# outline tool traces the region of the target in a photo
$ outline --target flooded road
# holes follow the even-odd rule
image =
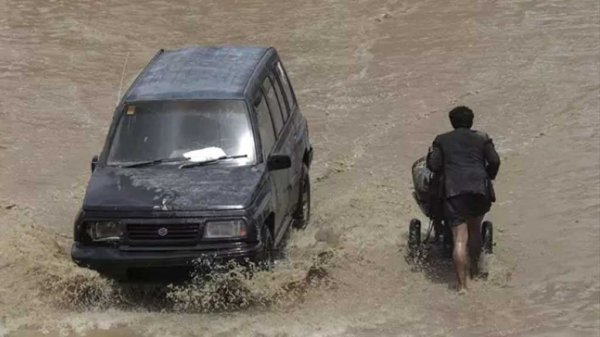
[[[592,336],[600,334],[600,42],[600,4],[596,1],[378,1],[182,1],[0,1],[0,198],[0,336],[209,336]],[[313,224],[305,231],[292,234],[287,261],[242,287],[252,303],[226,312],[203,310],[194,304],[207,299],[206,287],[162,290],[173,301],[166,306],[153,300],[151,292],[131,295],[92,272],[75,268],[68,255],[73,219],[81,203],[89,173],[89,159],[100,151],[117,98],[157,50],[201,44],[274,45],[281,54],[308,122],[315,151],[313,178]],[[468,296],[455,295],[450,262],[434,259],[415,271],[404,259],[407,225],[411,217],[423,218],[411,196],[410,165],[424,154],[435,135],[448,129],[447,112],[457,104],[468,104],[476,113],[475,127],[491,134],[504,161],[496,184],[498,199],[489,217],[496,224],[496,245],[490,280],[474,283]],[[325,251],[332,254],[324,280],[303,285],[298,293],[279,295],[292,284],[301,285],[317,256]]]

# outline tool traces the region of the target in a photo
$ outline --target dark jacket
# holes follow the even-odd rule
[[[496,178],[500,164],[500,159],[495,149],[491,138],[485,133],[465,128],[460,128],[450,132],[437,136],[428,155],[427,165],[430,170],[442,175],[445,198],[466,194],[479,194],[488,196],[493,202],[495,198],[493,194],[490,181]]]

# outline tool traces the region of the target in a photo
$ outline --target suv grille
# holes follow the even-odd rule
[[[176,244],[180,243],[183,244],[197,241],[199,238],[201,224],[127,224],[127,233],[129,241],[134,241],[131,243],[146,243],[150,244],[163,243]]]

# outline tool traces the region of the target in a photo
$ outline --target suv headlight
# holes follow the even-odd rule
[[[205,238],[229,238],[246,237],[247,233],[245,220],[228,220],[226,221],[208,221],[205,226],[204,235]]]
[[[87,227],[86,231],[90,238],[94,241],[114,241],[119,240],[122,238],[124,231],[124,226],[118,222],[108,221],[100,221],[96,222],[91,222],[87,223]]]

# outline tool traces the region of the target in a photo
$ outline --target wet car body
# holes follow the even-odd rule
[[[130,270],[154,267],[188,266],[199,259],[221,260],[260,261],[271,259],[271,252],[283,243],[285,235],[291,226],[303,227],[308,220],[310,205],[310,183],[308,172],[312,158],[312,148],[309,141],[307,124],[299,109],[291,84],[275,49],[251,47],[193,47],[172,51],[160,51],[140,74],[117,106],[102,153],[92,161],[92,173],[81,209],[74,223],[74,241],[71,254],[76,263],[115,277],[125,277]],[[225,129],[232,125],[230,115],[242,121],[247,110],[248,130],[243,140],[220,139],[236,143],[231,147],[243,152],[243,159],[219,160],[224,157],[186,166],[189,161],[175,162],[153,162],[154,157],[142,158],[137,153],[150,147],[161,148],[172,139],[159,138],[162,133],[178,138],[182,134],[194,136],[194,111],[199,107],[211,107],[210,116],[227,116],[215,129]],[[173,106],[186,109],[181,121],[167,115]],[[118,161],[119,150],[121,157],[144,159],[136,162]],[[210,134],[216,127],[204,128],[204,134]],[[152,125],[155,129],[143,131],[143,125]]]

